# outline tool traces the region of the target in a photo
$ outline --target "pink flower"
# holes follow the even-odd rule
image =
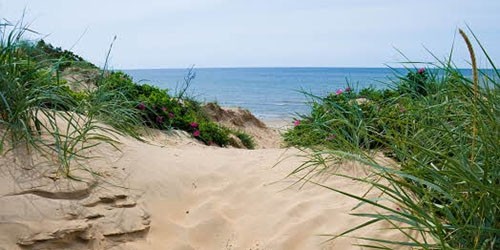
[[[345,92],[351,92],[352,89],[349,87],[348,86],[345,90]]]
[[[145,110],[146,109],[146,105],[144,103],[140,103],[135,107],[140,110]]]
[[[161,109],[164,113],[165,111],[166,113],[167,109],[166,107],[162,107]]]
[[[423,74],[425,72],[425,68],[422,68],[418,69],[418,74]]]
[[[337,89],[339,90],[336,90],[335,94],[336,92],[336,95],[339,95],[343,93],[344,91],[341,89]]]
[[[199,126],[198,123],[194,122],[190,123],[190,126],[193,128],[197,128]]]
[[[197,130],[193,132],[193,136],[196,137],[200,136],[200,132],[201,131]]]
[[[293,124],[295,127],[299,126],[301,122],[299,121],[301,120],[295,120],[293,123]]]
[[[159,123],[163,123],[164,117],[162,116],[157,116],[156,118],[156,122]]]
[[[175,115],[171,112],[169,112],[168,115],[169,118],[171,119],[175,117]]]

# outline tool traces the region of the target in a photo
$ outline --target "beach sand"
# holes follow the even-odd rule
[[[253,150],[208,146],[202,145],[181,132],[167,134],[157,131],[151,134],[147,143],[124,137],[119,137],[121,144],[118,151],[109,146],[99,146],[94,153],[105,157],[87,162],[88,166],[104,176],[98,185],[61,185],[69,180],[57,179],[41,170],[39,175],[27,174],[31,170],[25,169],[19,172],[19,161],[11,165],[12,159],[7,156],[2,158],[3,170],[0,174],[0,203],[0,249],[20,249],[20,244],[39,249],[151,249],[362,249],[353,245],[362,241],[351,238],[343,238],[326,242],[330,238],[321,234],[338,234],[365,221],[350,215],[351,210],[358,202],[324,188],[311,184],[296,183],[298,177],[288,175],[305,160],[303,152],[293,148],[271,147]],[[363,194],[367,187],[347,179],[319,177],[327,185],[357,194]],[[355,234],[363,237],[376,236],[392,239],[402,238],[397,233],[387,230],[374,230],[388,225],[378,225]],[[345,162],[337,166],[337,171],[363,177],[367,173],[363,166],[353,163]],[[25,184],[29,178],[39,184],[26,186],[19,184],[21,178]]]

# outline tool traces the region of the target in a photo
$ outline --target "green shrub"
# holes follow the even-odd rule
[[[228,136],[231,130],[224,128],[209,120],[202,108],[200,103],[192,99],[185,96],[181,98],[170,95],[168,90],[162,89],[146,84],[135,84],[130,77],[122,72],[111,72],[105,76],[103,81],[107,88],[122,92],[131,102],[130,107],[135,107],[142,119],[143,125],[154,128],[165,130],[174,129],[178,129],[186,131],[194,135],[200,133],[194,137],[208,145],[212,145],[227,146],[229,140]],[[193,123],[197,124],[196,129],[192,125]],[[180,95],[185,95],[183,90]],[[247,143],[251,142],[246,138]],[[240,136],[244,137],[242,132]]]
[[[216,124],[212,122],[205,122],[199,124],[199,135],[195,132],[193,132],[193,136],[197,137],[198,138],[202,141],[209,145],[211,145],[215,144],[223,147],[228,145],[229,141],[229,130],[220,126],[220,125]]]
[[[238,138],[239,138],[244,146],[248,149],[255,149],[256,145],[254,140],[253,137],[241,131],[236,131],[231,133],[235,134]]]

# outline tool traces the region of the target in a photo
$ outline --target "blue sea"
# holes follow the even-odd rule
[[[194,70],[195,76],[187,93],[200,101],[207,102],[217,102],[220,106],[233,107],[241,107],[249,110],[258,117],[264,120],[268,120],[288,118],[301,113],[307,113],[309,109],[307,103],[310,99],[303,92],[319,96],[324,96],[331,92],[351,86],[351,88],[358,89],[371,86],[375,88],[384,88],[390,80],[395,78],[395,70],[387,68],[200,68]],[[162,88],[168,88],[171,94],[181,89],[188,69],[140,69],[138,70],[122,70],[133,78],[136,82],[152,84]]]

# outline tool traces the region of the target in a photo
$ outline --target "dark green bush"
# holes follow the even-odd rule
[[[423,68],[421,68],[416,71],[409,71],[405,77],[401,78],[401,82],[398,86],[398,90],[401,94],[406,93],[410,93],[414,95],[426,96],[428,93],[429,78],[428,71]]]

